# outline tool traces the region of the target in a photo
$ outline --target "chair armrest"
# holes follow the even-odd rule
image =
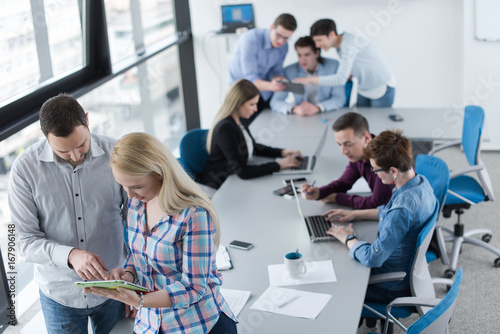
[[[437,152],[448,148],[450,147],[457,146],[461,145],[461,138],[460,140],[456,140],[445,144],[440,145],[428,152],[428,155],[433,155]]]
[[[406,275],[406,272],[393,272],[374,275],[370,276],[368,284],[374,284],[384,282],[395,281],[399,281],[404,279]]]
[[[481,165],[477,165],[471,166],[461,170],[454,172],[450,173],[450,179],[452,179],[458,176],[466,174],[473,172],[479,171],[485,168],[484,167],[481,163]]]
[[[390,303],[388,305],[386,309],[389,312],[392,307],[415,306],[419,306],[434,307],[442,300],[440,299],[434,298],[430,298],[408,297],[399,297],[401,298],[397,298]]]

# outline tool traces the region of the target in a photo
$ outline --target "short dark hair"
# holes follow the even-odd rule
[[[47,100],[41,107],[39,115],[40,123],[42,131],[46,137],[51,133],[55,136],[60,137],[68,137],[74,130],[77,126],[82,125],[87,127],[87,119],[85,111],[75,98],[65,93],[62,93]]]
[[[276,19],[274,23],[274,27],[276,28],[281,25],[284,29],[291,31],[295,31],[297,27],[297,23],[296,20],[293,15],[286,13],[279,15]]]
[[[377,165],[386,171],[388,171],[392,166],[403,172],[405,172],[412,168],[412,147],[411,140],[402,135],[402,130],[398,129],[388,130],[381,133],[368,143],[368,144],[363,150],[363,154],[369,159],[374,159]]]
[[[316,47],[314,40],[309,36],[305,36],[300,38],[295,42],[295,49],[297,49],[297,47],[310,47],[313,52],[315,53],[319,51],[320,51],[321,53],[320,48]],[[323,59],[320,54],[318,58],[318,62],[321,63],[323,63]]]
[[[349,112],[337,118],[332,127],[334,132],[337,132],[351,128],[353,129],[355,135],[359,137],[363,136],[364,133],[367,132],[369,133],[369,127],[368,122],[366,118],[360,114],[353,112]]]
[[[322,19],[317,21],[311,26],[310,31],[310,36],[312,37],[322,35],[328,36],[332,30],[336,35],[337,33],[336,25],[334,21],[330,19]]]

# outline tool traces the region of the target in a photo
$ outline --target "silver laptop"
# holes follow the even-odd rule
[[[301,217],[304,221],[306,225],[311,242],[332,241],[339,240],[325,233],[332,226],[331,222],[327,221],[322,215],[304,217],[300,204],[299,198],[294,184],[292,179],[291,183],[296,201],[298,210]]]
[[[324,130],[317,147],[315,153],[311,156],[304,156],[300,166],[280,171],[273,173],[275,175],[307,174],[311,174],[315,166],[317,158],[320,155],[326,141],[329,124],[326,124]]]

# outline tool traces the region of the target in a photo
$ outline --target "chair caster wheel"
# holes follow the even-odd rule
[[[445,272],[445,277],[449,279],[450,279],[454,276],[455,272],[453,270],[449,269],[448,268]]]
[[[494,265],[496,268],[500,268],[500,256],[498,259],[497,257],[494,261]]]
[[[491,241],[492,235],[490,234],[484,234],[481,239],[482,239],[483,242],[488,243]]]

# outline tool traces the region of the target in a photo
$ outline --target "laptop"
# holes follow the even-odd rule
[[[326,232],[332,225],[332,223],[328,221],[321,215],[304,217],[300,204],[299,198],[294,184],[292,179],[291,183],[293,190],[294,196],[296,200],[298,210],[301,217],[305,222],[310,239],[313,242],[332,241],[339,240],[332,236],[326,234]]]
[[[316,161],[320,154],[323,148],[326,141],[329,124],[326,124],[324,130],[317,147],[313,156],[304,156],[300,166],[291,168],[273,173],[274,175],[307,174],[311,174],[316,164]]]
[[[235,33],[236,29],[245,27],[246,28],[251,29],[255,27],[253,8],[252,4],[233,4],[229,5],[221,5],[222,19],[222,27],[217,33],[221,34],[228,33]]]

